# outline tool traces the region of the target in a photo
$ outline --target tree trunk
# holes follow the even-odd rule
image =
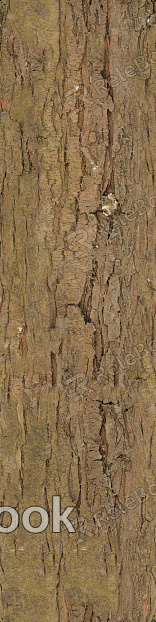
[[[38,534],[28,533],[21,523],[13,533],[1,533],[1,599],[0,620],[7,622],[154,622],[156,618],[156,538],[155,505],[156,501],[155,412],[155,332],[156,288],[154,259],[155,251],[154,225],[156,198],[154,164],[154,83],[156,65],[154,15],[156,2],[139,3],[122,0],[46,0],[3,0],[0,7],[1,37],[1,122],[0,126],[1,222],[1,505],[15,508],[21,517],[24,510],[33,505],[47,509],[50,521],[46,530]],[[74,507],[70,517],[76,533],[70,533],[62,523],[60,534],[52,531],[52,495],[61,495],[61,512],[68,506]],[[9,525],[10,518],[4,513],[1,517],[1,525]],[[38,516],[34,515],[31,525],[38,525]]]

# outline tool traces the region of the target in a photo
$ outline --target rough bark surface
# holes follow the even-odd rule
[[[154,622],[156,618],[156,531],[154,484],[156,475],[155,380],[154,335],[156,309],[154,211],[155,180],[154,145],[155,98],[154,89],[156,56],[149,56],[155,51],[154,2],[111,0],[2,0],[0,6],[1,42],[0,117],[1,267],[0,288],[1,328],[1,503],[18,509],[20,516],[26,507],[33,505],[45,507],[51,515],[52,495],[61,494],[62,510],[69,505],[75,506],[70,520],[83,517],[88,527],[70,536],[63,525],[60,534],[53,534],[51,521],[46,531],[35,536],[26,532],[21,525],[13,534],[1,535],[1,590],[0,621],[8,622]],[[102,196],[111,194],[116,198],[118,209],[108,216],[102,212]],[[133,62],[139,55],[144,57],[148,67],[142,71]],[[96,517],[102,505],[106,522],[100,527]],[[135,75],[125,78],[125,70],[130,64],[136,68]],[[126,499],[133,496],[136,502],[124,513]],[[143,207],[141,216],[133,205],[140,200]],[[115,87],[109,78],[118,74],[118,83]],[[141,487],[146,494],[133,493]]]

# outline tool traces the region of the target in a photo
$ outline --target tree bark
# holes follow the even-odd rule
[[[7,622],[154,622],[156,618],[156,525],[155,518],[156,482],[155,373],[155,322],[156,300],[154,223],[156,199],[154,149],[154,82],[156,65],[154,15],[156,3],[122,0],[28,0],[2,0],[0,10],[1,36],[1,121],[0,125],[1,247],[1,506],[12,506],[21,514],[28,506],[43,506],[50,517],[50,524],[42,534],[31,535],[20,525],[14,533],[1,534],[1,599],[0,620]],[[59,535],[52,532],[52,495],[60,495],[62,512],[68,506],[75,506],[70,518],[76,532],[70,535],[63,524]]]

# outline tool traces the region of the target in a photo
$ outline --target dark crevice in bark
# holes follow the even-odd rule
[[[46,576],[46,566],[45,559],[44,548],[42,544],[42,563],[44,576]]]
[[[0,567],[2,571],[3,575],[4,573],[4,568],[2,562],[2,557],[1,546],[0,549]]]
[[[84,617],[83,620],[83,622],[93,622],[94,616],[93,605],[90,603],[89,603],[86,605]]]
[[[102,417],[102,424],[100,429],[99,434],[101,438],[101,442],[99,448],[99,452],[101,456],[101,458],[103,469],[103,471],[104,475],[107,471],[107,463],[108,449],[108,445],[106,435],[106,427],[105,429],[106,421],[106,416],[103,408],[103,404],[100,404],[99,408],[101,417]]]
[[[57,365],[56,358],[55,354],[51,351],[51,366],[52,382],[52,386],[55,386],[57,383]]]
[[[78,455],[78,472],[79,488],[79,494],[78,499],[76,505],[76,507],[79,514],[79,510],[81,505],[81,486],[82,482],[81,465],[80,458]]]
[[[50,523],[50,509],[48,501],[48,497],[47,488],[48,487],[44,486],[44,499],[46,510],[48,514],[49,521]],[[47,469],[47,463],[46,465],[46,471]]]
[[[27,441],[28,431],[27,426],[26,415],[26,411],[23,407],[23,422],[24,426],[25,438]]]
[[[23,500],[24,490],[24,453],[22,449],[21,450],[21,468],[19,470],[19,476],[21,488],[21,492],[22,498]]]
[[[92,265],[92,274],[87,277],[85,286],[83,294],[80,302],[78,306],[81,310],[83,317],[84,315],[85,323],[91,322],[91,321],[90,317],[92,305],[92,293],[95,279],[96,279],[98,267],[98,263],[97,260],[93,260]]]

